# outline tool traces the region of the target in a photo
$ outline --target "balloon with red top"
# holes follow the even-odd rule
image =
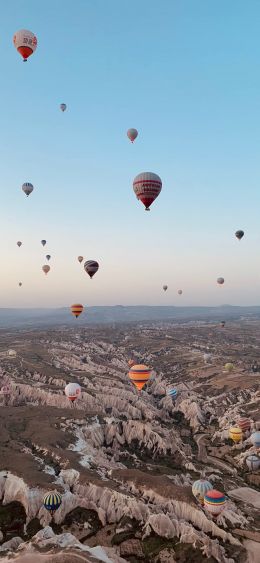
[[[133,189],[138,200],[142,202],[145,207],[145,211],[150,211],[149,207],[159,195],[161,191],[162,187],[162,181],[158,175],[150,172],[143,172],[136,176],[133,182]]]
[[[225,509],[226,505],[226,498],[225,494],[217,490],[213,489],[211,489],[205,494],[204,499],[204,505],[208,512],[214,517],[216,517]]]
[[[34,53],[37,47],[37,37],[32,32],[28,30],[23,29],[18,31],[14,34],[13,41],[15,47],[22,57],[24,61],[25,63],[29,57]]]

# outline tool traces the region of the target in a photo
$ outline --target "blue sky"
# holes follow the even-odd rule
[[[1,246],[0,306],[65,306],[75,302],[87,304],[260,304],[260,157],[260,115],[259,36],[260,2],[252,0],[249,5],[243,1],[173,0],[133,0],[129,2],[121,0],[32,1],[15,0],[1,8],[0,59],[2,81],[0,92],[1,132],[0,136]],[[163,190],[148,214],[136,199],[132,189],[133,178],[142,171],[153,171],[163,179]],[[13,33],[22,27],[32,30],[38,36],[38,49],[25,65],[12,44]],[[91,281],[75,259],[79,254],[100,261],[100,270]],[[32,182],[36,189],[28,199],[22,193],[21,186],[26,180]],[[132,146],[125,132],[130,126],[139,129],[139,137]],[[47,253],[51,254],[51,271],[46,278],[41,271]],[[245,229],[245,238],[239,243],[233,235],[237,229]],[[220,288],[216,283],[217,276],[225,277],[225,286]],[[60,102],[67,102],[68,110],[63,115],[59,109]],[[44,250],[39,243],[42,237],[49,241]],[[161,290],[164,282],[169,286],[167,294]],[[21,250],[16,245],[17,239],[24,241]],[[182,298],[176,294],[179,288],[183,289]]]

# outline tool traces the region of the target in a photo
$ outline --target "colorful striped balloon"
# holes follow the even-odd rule
[[[249,469],[252,471],[258,470],[260,467],[260,459],[258,456],[254,455],[249,455],[246,459],[246,463]]]
[[[176,399],[177,395],[177,390],[174,388],[171,389],[167,391],[167,395],[173,398],[174,399]]]
[[[204,497],[204,505],[207,510],[214,516],[212,517],[216,517],[225,509],[226,503],[226,495],[214,489],[212,489],[208,491]]]
[[[133,365],[129,372],[129,377],[132,382],[139,391],[141,391],[144,386],[148,381],[151,375],[151,369],[149,368],[145,365],[141,364]]]
[[[54,512],[61,506],[62,502],[62,498],[60,494],[58,493],[54,493],[50,492],[52,493],[48,493],[44,496],[43,501],[44,507],[53,515]]]
[[[71,312],[77,319],[78,317],[82,312],[84,308],[83,305],[79,304],[75,304],[71,305]]]
[[[146,210],[149,211],[149,207],[158,196],[160,194],[162,187],[162,182],[159,176],[153,173],[149,172],[143,172],[135,177],[133,184],[133,188],[137,199],[141,201],[144,205]]]
[[[204,479],[199,479],[193,483],[192,490],[192,492],[195,498],[203,505],[204,503],[204,498],[208,491],[209,491],[213,489],[213,485],[208,481]]]
[[[242,432],[247,432],[251,427],[251,422],[249,418],[240,418],[238,421],[238,426],[241,428]]]
[[[229,430],[229,438],[233,440],[233,442],[237,443],[241,441],[242,439],[243,434],[241,428],[237,426],[238,427],[231,427]]]

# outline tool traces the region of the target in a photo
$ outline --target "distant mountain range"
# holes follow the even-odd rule
[[[245,307],[225,305],[217,307],[185,307],[163,306],[119,306],[101,306],[87,307],[81,316],[75,321],[70,312],[69,308],[38,308],[19,309],[13,308],[0,308],[0,328],[16,328],[45,327],[63,325],[67,325],[74,326],[91,324],[141,322],[144,321],[168,321],[170,320],[179,322],[194,321],[205,321],[236,320],[243,318],[254,319],[260,319],[260,306],[251,306]]]

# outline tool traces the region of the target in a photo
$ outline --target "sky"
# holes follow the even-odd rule
[[[0,53],[1,79],[0,100],[0,192],[1,196],[0,217],[0,307],[62,307],[77,302],[87,305],[183,305],[260,304],[260,105],[259,42],[260,4],[258,0],[245,1],[171,0],[74,0],[47,0],[40,2],[29,0],[14,0],[1,6]],[[162,191],[148,214],[134,195],[132,185],[134,177],[145,170],[159,174],[163,183]],[[23,28],[33,31],[38,37],[38,49],[26,64],[11,43],[14,32]],[[77,261],[78,255],[97,260],[101,266],[92,281]],[[140,134],[133,145],[127,138],[126,132],[129,127],[136,127]],[[41,270],[46,254],[51,254],[51,272],[46,277]],[[36,189],[27,199],[21,189],[23,182],[31,182]],[[236,229],[243,229],[246,235],[240,242],[234,236]],[[220,275],[226,279],[223,287],[218,286],[216,280]],[[68,110],[63,114],[58,107],[64,101]],[[24,243],[20,249],[15,244],[19,239]],[[163,293],[162,284],[168,284],[168,291]],[[47,239],[47,244],[43,249],[40,240]],[[176,293],[180,288],[184,291],[181,297]]]

